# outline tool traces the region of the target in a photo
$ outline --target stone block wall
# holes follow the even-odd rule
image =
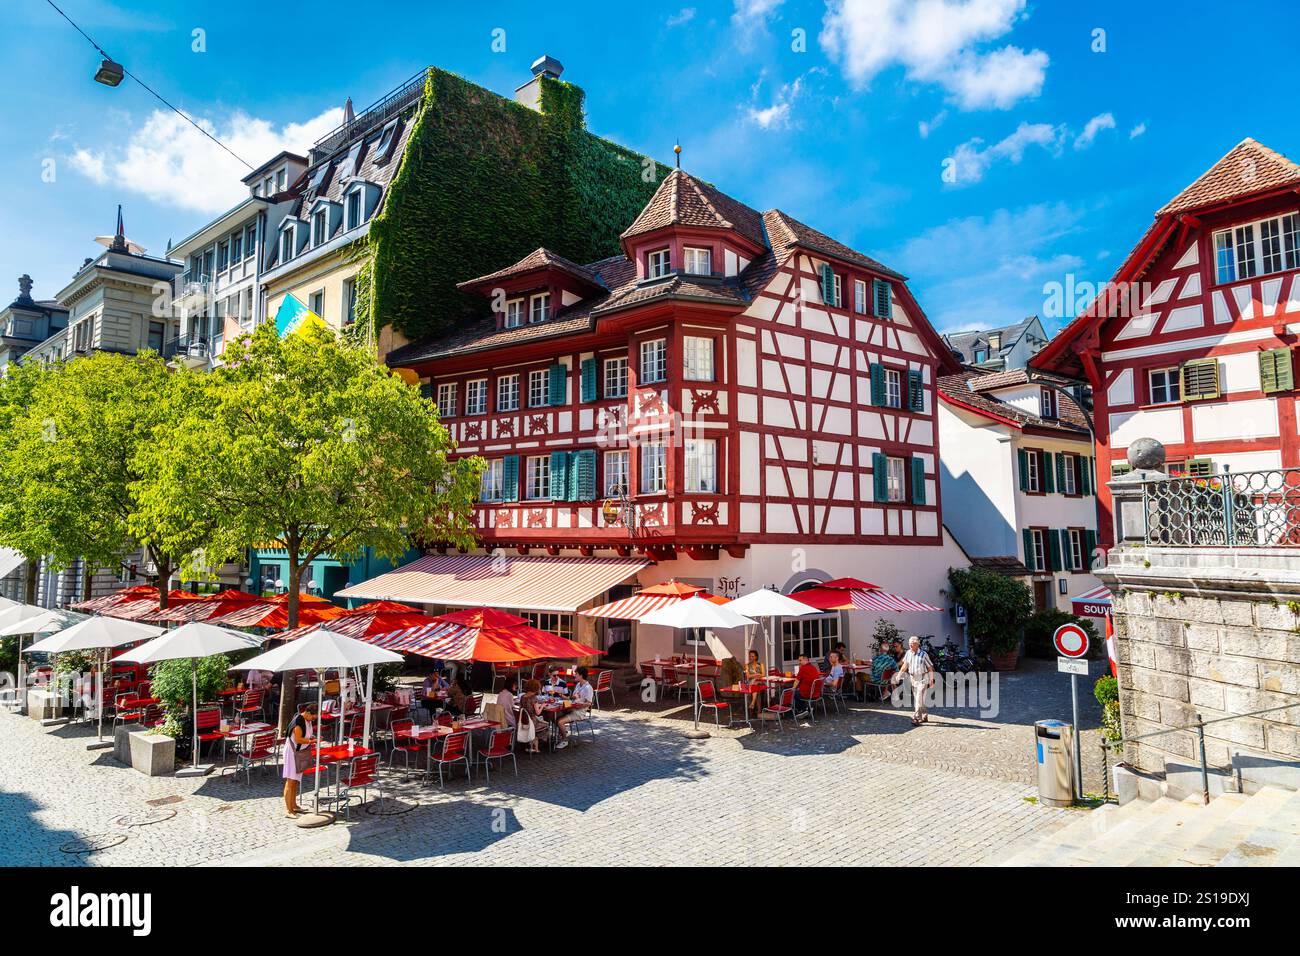
[[[1124,735],[1130,737],[1196,722],[1198,714],[1207,721],[1300,702],[1300,551],[1285,549],[1154,548],[1129,545],[1111,550],[1106,568],[1096,572],[1113,593]],[[1300,762],[1300,706],[1279,713],[1212,724],[1206,728],[1206,756],[1211,767],[1229,770],[1234,756],[1247,755],[1285,762]],[[1198,763],[1196,732],[1174,732],[1127,746],[1124,758],[1144,771],[1164,772],[1165,762]]]

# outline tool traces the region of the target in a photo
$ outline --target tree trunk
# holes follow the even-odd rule
[[[154,564],[157,570],[156,582],[158,591],[159,610],[166,610],[169,606],[169,591],[168,586],[172,570],[172,566],[169,559],[160,554],[152,548],[146,550],[146,555]]]
[[[25,597],[26,604],[35,606],[37,601],[38,578],[40,563],[39,558],[30,558],[26,564]]]
[[[92,597],[91,590],[94,573],[93,567],[87,559],[82,558],[82,600],[88,600]]]
[[[299,558],[296,547],[292,546],[288,549],[288,560],[287,629],[291,630],[298,627],[300,575]],[[279,711],[279,732],[282,737],[295,716],[297,705],[297,687],[292,672],[285,672],[282,678]]]

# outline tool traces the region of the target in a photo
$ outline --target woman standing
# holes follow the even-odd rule
[[[310,750],[315,745],[315,726],[317,715],[315,703],[305,703],[300,706],[298,714],[290,724],[286,738],[283,756],[284,799],[287,817],[293,818],[303,811],[298,805],[298,794],[304,768],[310,766],[311,756]]]

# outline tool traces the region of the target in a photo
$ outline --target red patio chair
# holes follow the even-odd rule
[[[821,704],[824,716],[828,716],[824,691],[825,678],[821,677],[817,677],[813,682],[810,688],[809,696],[804,701],[807,707],[807,712],[811,720],[815,722],[814,705]]]
[[[729,713],[730,703],[718,699],[714,685],[713,680],[701,680],[698,686],[698,707],[702,709],[707,708],[713,711],[715,715],[715,724],[720,727],[720,712],[725,711]]]
[[[437,724],[442,727],[449,727],[453,726],[455,719],[450,714],[442,713],[436,719]]]
[[[409,775],[413,754],[417,766],[420,754],[425,750],[424,745],[408,736],[413,727],[413,721],[408,718],[392,721],[391,727],[392,737],[392,749],[389,755],[389,764],[392,769],[394,758],[400,753],[403,757],[407,774]]]
[[[676,690],[679,701],[684,691],[685,687],[689,685],[689,681],[679,676],[676,668],[672,666],[665,666],[661,669],[663,674],[661,685],[664,696],[671,690]]]
[[[612,683],[613,670],[602,670],[597,672],[596,679],[593,686],[595,707],[599,707],[600,695],[608,692],[611,696],[611,705],[615,703],[616,699]]]
[[[134,723],[143,721],[144,710],[137,705],[134,694],[117,694],[114,700],[114,714],[113,723],[115,727],[121,723]]]
[[[201,757],[202,744],[226,739],[226,735],[219,731],[222,717],[220,706],[200,706],[196,712],[195,719],[200,754],[195,756]]]
[[[514,665],[507,663],[495,663],[492,665],[493,671],[491,689],[495,692],[497,689],[497,682],[500,681],[503,685],[514,669]]]
[[[656,697],[662,692],[660,675],[657,672],[654,664],[641,664],[640,669],[643,680],[643,684],[647,680],[656,687]]]
[[[364,713],[353,714],[349,719],[349,724],[346,733],[346,737],[359,741],[364,737]]]
[[[265,720],[264,705],[264,692],[260,690],[249,690],[238,699],[233,708],[235,714],[240,717],[249,718],[255,714]]]
[[[763,713],[776,715],[778,728],[783,731],[783,717],[793,711],[794,688],[786,688],[780,692],[779,704],[769,704],[763,707]]]
[[[246,777],[246,784],[251,784],[251,767],[276,761],[276,734],[274,730],[253,734],[247,749],[237,752],[237,764],[236,773],[240,769],[244,770]]]
[[[491,731],[488,746],[478,752],[476,762],[481,762],[484,766],[485,774],[490,784],[490,762],[494,760],[503,761],[507,756],[512,760],[516,775],[518,774],[517,761],[514,751],[514,731],[509,728]]]
[[[467,696],[466,700],[464,717],[468,717],[478,715],[483,701],[483,694],[472,694]]]
[[[362,789],[362,804],[366,802],[369,786],[375,786],[382,799],[382,792],[377,775],[379,758],[377,754],[370,754],[347,761],[340,770],[339,782],[336,794],[337,801],[343,804],[346,819],[350,819],[350,798],[355,789]]]
[[[434,756],[433,763],[437,766],[439,777],[439,786],[443,785],[444,779],[443,768],[446,767],[449,774],[453,764],[463,763],[466,768],[468,780],[472,775],[472,770],[468,755],[468,746],[469,734],[466,730],[450,734],[445,738],[441,753]]]

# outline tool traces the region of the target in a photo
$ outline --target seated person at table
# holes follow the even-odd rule
[[[757,650],[750,649],[748,657],[743,669],[744,679],[749,682],[759,681],[766,675]],[[761,691],[751,694],[750,706],[756,713],[760,706]]]
[[[811,662],[806,654],[801,654],[798,659],[798,668],[795,674],[796,684],[794,699],[794,705],[796,716],[802,716],[809,712],[807,700],[811,695],[813,683],[822,676],[820,670]]]
[[[524,683],[524,693],[519,702],[519,728],[529,723],[533,728],[534,733],[532,741],[528,741],[528,749],[530,753],[539,753],[539,742],[550,733],[550,724],[545,721],[543,709],[539,696],[542,690],[542,684],[533,678]]]
[[[449,686],[447,700],[442,703],[443,708],[454,717],[458,717],[464,714],[470,689],[465,677],[458,674]]]
[[[424,679],[422,686],[422,695],[426,708],[432,712],[441,707],[441,701],[437,694],[441,691],[447,691],[450,686],[441,672],[435,672]]]
[[[568,687],[567,682],[561,673],[561,668],[553,664],[548,670],[546,684],[541,688],[545,693],[563,696],[567,696],[568,692]]]
[[[829,667],[824,684],[825,689],[837,690],[841,686],[845,671],[841,657],[837,652],[833,651],[829,654],[828,661]]]
[[[584,666],[579,666],[577,670],[577,683],[572,693],[573,708],[558,718],[556,725],[561,737],[556,745],[556,749],[562,749],[568,746],[568,731],[567,726],[573,719],[583,717],[581,712],[591,707],[594,695],[592,686],[588,681],[588,669]]]
[[[503,713],[503,718],[507,727],[512,728],[516,727],[516,717],[515,710],[517,703],[515,694],[518,684],[517,678],[512,675],[506,678],[505,683],[497,698],[497,702]]]

